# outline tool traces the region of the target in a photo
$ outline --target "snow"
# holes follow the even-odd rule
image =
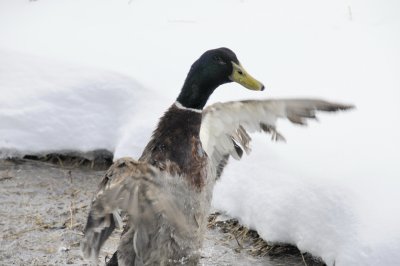
[[[0,100],[0,119],[1,123],[0,132],[1,137],[0,142],[1,149],[0,156],[5,157],[27,154],[60,151],[76,150],[85,152],[100,148],[114,151],[119,142],[124,140],[126,132],[124,125],[132,120],[140,122],[141,110],[146,107],[141,99],[152,98],[156,101],[151,90],[147,89],[131,78],[107,71],[61,64],[44,58],[26,55],[13,52],[0,51],[0,85],[2,96]],[[150,125],[144,125],[133,133],[140,139],[145,142],[151,129]]]
[[[357,110],[347,113],[320,116],[321,123],[313,123],[306,129],[285,123],[278,124],[289,143],[272,143],[263,135],[254,136],[252,154],[239,162],[232,160],[214,191],[214,207],[225,211],[255,229],[267,240],[297,244],[300,249],[321,257],[330,265],[396,265],[400,258],[400,212],[398,192],[400,188],[398,158],[400,128],[398,124],[400,89],[398,70],[400,66],[400,20],[398,16],[400,5],[397,1],[367,1],[355,0],[321,1],[314,0],[298,1],[222,0],[185,1],[181,0],[83,1],[10,1],[0,0],[0,156],[60,150],[86,151],[101,148],[112,150],[116,158],[127,155],[138,156],[149,137],[158,117],[175,99],[192,62],[207,49],[225,46],[234,50],[247,70],[266,85],[266,94],[248,91],[235,84],[224,85],[215,92],[210,102],[249,98],[313,96],[356,104]]]

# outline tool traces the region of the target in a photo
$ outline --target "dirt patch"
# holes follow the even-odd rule
[[[107,170],[111,165],[113,161],[113,153],[107,150],[101,149],[84,153],[80,153],[72,151],[55,152],[43,155],[44,154],[30,155],[26,155],[22,158],[28,160],[46,162],[65,168],[71,168],[75,169],[77,168],[95,170]]]

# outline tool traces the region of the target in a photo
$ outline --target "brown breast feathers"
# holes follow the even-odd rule
[[[202,118],[202,114],[188,110],[180,109],[173,105],[164,115],[161,119],[150,141],[146,147],[140,159],[149,163],[162,170],[168,171],[172,175],[180,175],[187,179],[187,181],[197,189],[201,190],[205,183],[206,175],[206,170],[207,156],[202,147],[199,137],[199,132]]]

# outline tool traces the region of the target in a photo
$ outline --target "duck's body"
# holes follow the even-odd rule
[[[156,265],[197,264],[199,257],[199,253],[206,224],[215,177],[210,166],[208,157],[203,148],[199,137],[202,119],[202,110],[209,97],[218,86],[231,81],[230,75],[234,73],[234,66],[241,74],[246,73],[240,66],[235,54],[229,49],[221,48],[205,52],[192,66],[177,100],[166,112],[159,122],[139,161],[128,158],[120,159],[111,167],[102,183],[92,206],[85,231],[86,239],[83,243],[83,249],[86,256],[97,256],[101,246],[115,227],[117,218],[116,207],[128,209],[129,221],[121,239],[117,252],[110,261],[109,265]],[[262,84],[254,80],[254,89],[263,89]],[[112,211],[104,212],[105,204]],[[109,202],[117,202],[111,208]],[[244,80],[253,80],[250,76]]]
[[[202,110],[212,92],[220,85],[231,81],[235,81],[248,88],[261,91],[265,87],[246,73],[233,52],[226,48],[221,48],[206,52],[193,64],[177,100],[165,113],[138,161],[128,158],[119,159],[111,167],[103,180],[92,204],[85,230],[85,238],[82,245],[85,256],[97,259],[100,248],[120,221],[118,210],[122,210],[128,214],[128,220],[117,251],[107,265],[196,265],[200,257],[199,254],[207,221],[215,181],[220,176],[229,156],[240,158],[244,149],[247,153],[250,138],[244,127],[250,131],[260,130],[282,137],[275,129],[275,120],[279,117],[287,117],[291,122],[302,123],[304,118],[315,118],[315,110],[334,111],[351,107],[317,100],[291,100],[240,102],[217,104],[204,111]]]
[[[189,265],[196,265],[200,257],[199,253],[205,228],[206,216],[210,207],[211,193],[211,174],[206,153],[202,147],[199,136],[202,113],[178,107],[179,104],[173,104],[162,117],[151,139],[139,160],[140,163],[151,165],[159,171],[153,178],[157,178],[162,192],[169,195],[169,201],[173,202],[181,217],[185,217],[183,221],[178,221],[178,225],[172,226],[170,222],[161,215],[156,215],[155,221],[153,216],[144,219],[133,228],[126,229],[119,246],[117,256],[108,263],[116,266],[116,257],[121,265],[174,265],[178,264]],[[132,244],[134,236],[137,231],[145,232],[147,240],[136,241],[136,251]],[[138,260],[133,254],[138,254],[141,260]],[[124,161],[133,159],[125,158]],[[149,204],[146,208],[152,208]],[[174,211],[174,216],[178,214]]]

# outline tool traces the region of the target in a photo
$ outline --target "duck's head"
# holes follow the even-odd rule
[[[209,97],[217,87],[223,84],[231,82],[236,82],[249,89],[260,91],[264,90],[264,85],[248,74],[240,63],[234,52],[227,48],[220,48],[206,51],[198,60],[194,62],[188,74],[180,94],[177,99],[180,104],[187,108],[202,109],[205,105]]]

